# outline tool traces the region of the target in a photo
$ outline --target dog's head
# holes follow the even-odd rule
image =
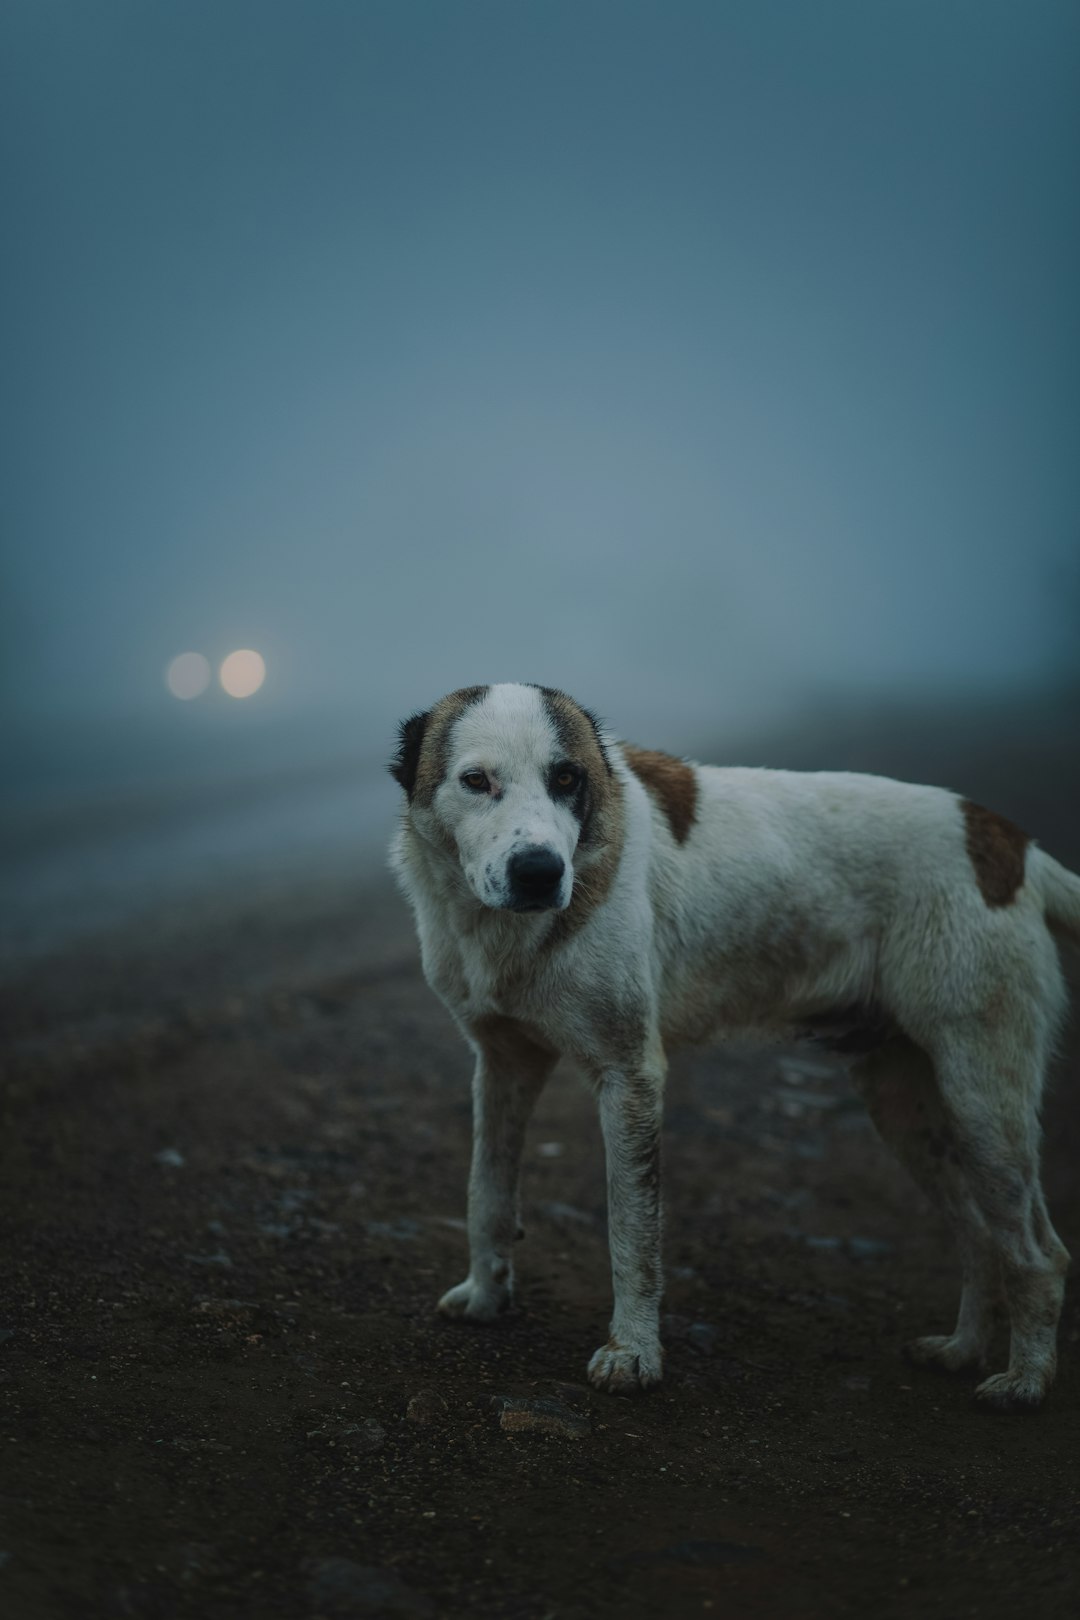
[[[576,868],[604,840],[618,788],[596,720],[561,691],[530,685],[506,684],[461,689],[401,724],[398,753],[389,769],[408,795],[410,824],[424,840],[457,860],[472,893],[486,907],[522,912],[562,910],[570,905]]]

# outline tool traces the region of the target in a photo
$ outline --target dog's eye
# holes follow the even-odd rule
[[[569,791],[577,785],[580,774],[575,767],[567,766],[557,769],[554,775],[554,784],[560,791]]]
[[[473,792],[483,792],[488,790],[489,786],[488,778],[484,772],[479,770],[464,772],[460,779],[463,785]]]

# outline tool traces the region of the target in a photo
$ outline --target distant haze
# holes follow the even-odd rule
[[[8,714],[23,725],[181,721],[162,674],[175,654],[257,648],[269,671],[250,713],[353,712],[380,735],[395,716],[465,682],[521,678],[561,684],[626,726],[678,712],[680,737],[720,715],[789,703],[813,689],[1007,685],[1051,677],[1069,639],[1057,588],[1080,544],[1080,7],[1048,0],[745,0],[571,0],[359,0],[7,1],[2,16],[4,523],[0,656]],[[189,705],[193,716],[233,701],[212,692]]]

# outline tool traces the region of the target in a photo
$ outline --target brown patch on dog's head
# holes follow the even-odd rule
[[[596,717],[566,694],[556,689],[540,686],[539,690],[546,710],[566,757],[584,765],[592,777],[613,779],[613,772]]]
[[[455,722],[465,710],[482,699],[489,689],[486,685],[460,689],[439,700],[430,710],[412,715],[400,724],[398,752],[388,769],[405,791],[410,802],[428,808],[446,772],[449,736]]]
[[[685,761],[661,752],[624,745],[623,751],[627,764],[659,804],[665,815],[675,841],[684,844],[696,819],[697,797],[697,780],[693,767]]]
[[[607,895],[618,866],[623,840],[622,785],[613,771],[597,718],[572,698],[555,688],[537,687],[566,759],[584,767],[585,781],[573,808],[581,828],[578,846],[586,862],[575,861],[576,873],[570,906],[555,919],[549,942],[556,946],[575,932]]]
[[[960,805],[964,815],[966,845],[979,888],[987,905],[995,909],[1012,903],[1024,882],[1026,849],[1029,839],[1028,835],[1010,820],[969,800],[963,800]]]

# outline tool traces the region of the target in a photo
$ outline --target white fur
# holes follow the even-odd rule
[[[1053,1378],[1055,1333],[1067,1257],[1049,1222],[1039,1189],[1037,1111],[1046,1060],[1064,1007],[1064,983],[1046,917],[1080,934],[1080,882],[1032,845],[1024,884],[1010,905],[988,907],[974,878],[959,801],[949,792],[862,775],[697,767],[697,816],[683,845],[615,742],[605,740],[625,801],[622,849],[608,892],[576,932],[548,948],[575,883],[587,885],[603,851],[578,849],[576,820],[547,794],[548,773],[560,746],[536,688],[493,686],[454,725],[447,770],[429,809],[407,808],[391,859],[416,915],[425,973],[476,1051],[476,1133],[470,1187],[470,1274],[439,1303],[446,1313],[486,1320],[510,1302],[519,1156],[528,1113],[559,1054],[573,1057],[595,1086],[606,1145],[615,1304],[609,1341],[589,1363],[592,1382],[609,1390],[648,1387],[660,1379],[660,1204],[650,1156],[658,1135],[667,1050],[741,1031],[782,1038],[805,1019],[859,1003],[882,1010],[899,1034],[854,1070],[879,1128],[950,1218],[958,1236],[966,1283],[956,1333],[915,1342],[914,1358],[950,1367],[984,1364],[995,1301],[1003,1293],[1012,1318],[1009,1370],[979,1386],[982,1399],[997,1408],[1037,1403]],[[505,910],[507,859],[524,844],[550,845],[567,861],[556,910],[521,915]],[[458,780],[469,769],[487,770],[502,796],[479,802]]]

